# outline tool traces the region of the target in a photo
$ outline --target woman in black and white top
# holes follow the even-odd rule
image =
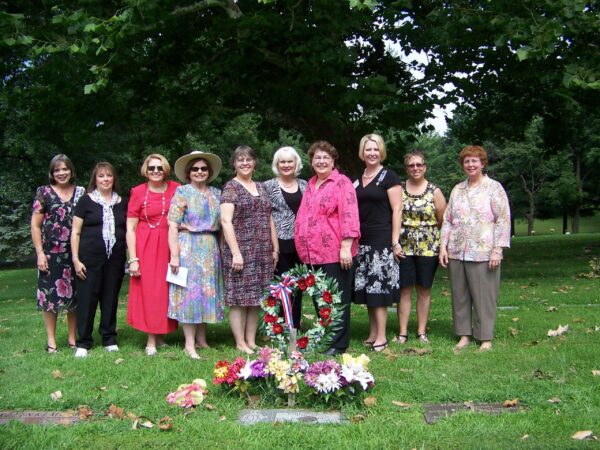
[[[301,158],[294,148],[289,146],[278,149],[273,156],[272,169],[276,177],[265,182],[264,185],[268,193],[272,209],[272,216],[274,221],[279,244],[280,255],[276,269],[277,274],[281,275],[300,262],[294,243],[294,230],[295,220],[307,182],[297,177],[302,168]],[[296,328],[300,328],[301,312],[301,294],[293,298],[293,320]]]

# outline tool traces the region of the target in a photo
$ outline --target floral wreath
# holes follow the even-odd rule
[[[337,281],[327,276],[321,269],[315,270],[305,265],[298,264],[281,276],[275,278],[265,292],[265,297],[261,304],[263,312],[261,320],[261,331],[277,344],[282,351],[288,351],[289,335],[289,328],[288,324],[291,317],[291,300],[299,291],[308,296],[312,299],[317,308],[317,317],[312,328],[303,333],[298,332],[296,345],[298,350],[302,352],[311,352],[323,350],[330,344],[336,332],[340,329],[342,316],[341,299]]]

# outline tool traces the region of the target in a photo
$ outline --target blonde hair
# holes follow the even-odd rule
[[[364,161],[364,149],[368,141],[371,141],[376,143],[379,150],[382,163],[386,159],[387,153],[386,146],[384,140],[380,135],[376,134],[367,134],[360,140],[358,155],[360,159]]]
[[[155,153],[149,155],[144,161],[141,167],[140,173],[143,177],[147,178],[148,167],[150,160],[155,159],[159,159],[163,168],[164,179],[168,178],[171,173],[171,167],[169,163],[165,157],[160,154]]]

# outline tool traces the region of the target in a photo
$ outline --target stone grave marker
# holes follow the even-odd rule
[[[425,414],[424,414],[426,423],[431,424],[442,418],[444,418],[458,411],[462,411],[469,410],[475,412],[480,412],[494,415],[498,415],[506,412],[513,413],[523,410],[519,406],[511,407],[504,407],[502,403],[496,403],[488,404],[484,403],[480,404],[473,404],[466,402],[465,403],[433,404],[424,404]]]
[[[76,411],[13,411],[0,411],[0,424],[6,424],[13,420],[19,421],[25,424],[33,424],[50,425],[54,424],[67,425],[71,425],[79,422],[79,413]]]
[[[326,411],[320,412],[308,410],[292,409],[245,409],[240,412],[239,422],[244,425],[253,425],[259,423],[292,422],[301,423],[330,424],[342,424],[347,422],[343,417],[340,411]]]

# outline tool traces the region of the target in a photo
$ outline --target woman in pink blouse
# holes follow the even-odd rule
[[[500,265],[504,248],[510,247],[510,212],[507,195],[500,183],[487,177],[483,171],[487,164],[487,153],[481,146],[467,146],[460,152],[460,161],[468,179],[456,185],[452,191],[445,213],[441,233],[439,260],[442,267],[448,267],[452,289],[452,308],[454,329],[460,340],[454,349],[460,351],[470,344],[472,337],[480,342],[480,351],[491,350],[495,323],[500,277]]]
[[[358,252],[358,243],[360,236],[360,227],[357,200],[355,190],[350,179],[340,173],[335,167],[339,156],[337,151],[328,141],[318,141],[309,146],[308,155],[314,175],[309,181],[296,218],[295,227],[295,244],[299,257],[302,262],[324,270],[325,274],[337,280],[341,294],[343,311],[341,329],[334,336],[330,347],[325,353],[329,355],[335,355],[345,352],[349,344],[350,305],[352,293],[352,281],[354,276],[353,261]]]

